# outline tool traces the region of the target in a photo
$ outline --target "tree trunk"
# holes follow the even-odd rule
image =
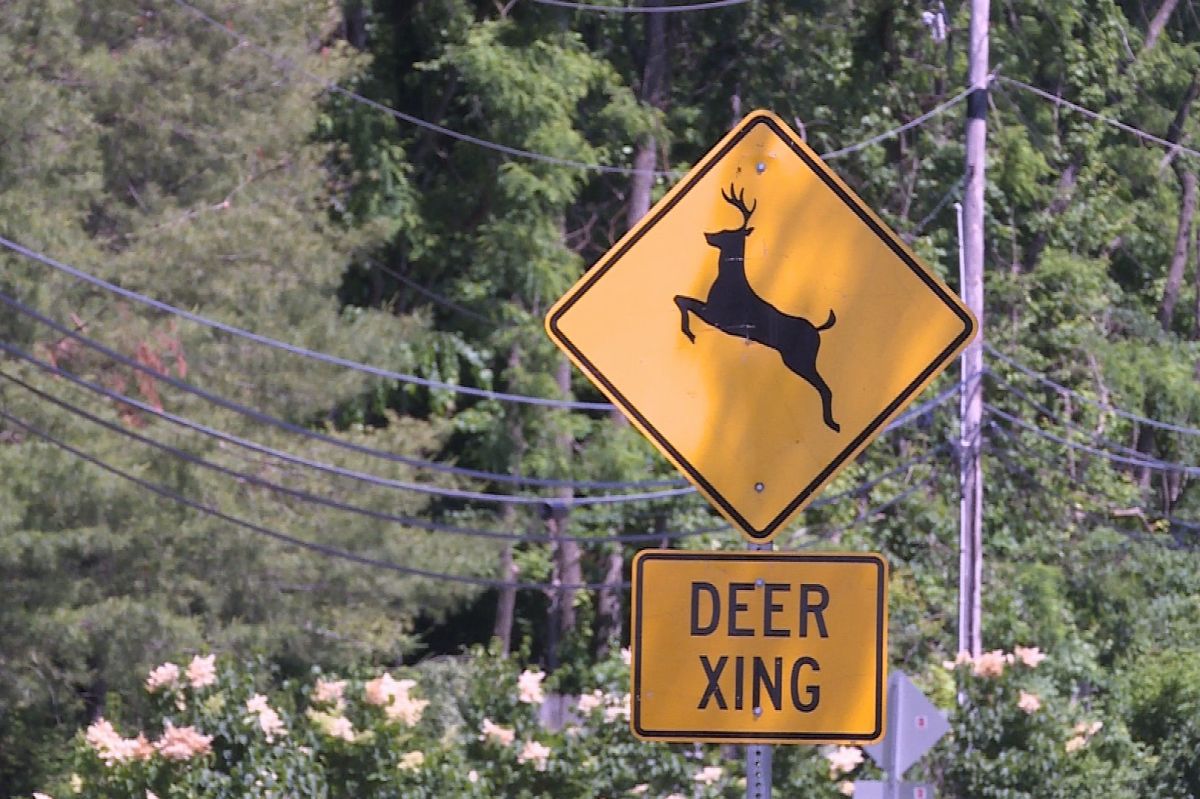
[[[348,43],[357,50],[364,50],[367,44],[366,27],[366,14],[361,0],[352,0],[345,4],[343,16],[345,31],[345,36]]]
[[[501,651],[506,654],[511,650],[512,632],[515,616],[516,586],[505,586],[498,589],[497,604],[492,636],[498,640]],[[520,475],[522,460],[526,445],[518,411],[509,410],[508,431],[512,448],[511,461],[513,473]],[[513,544],[506,543],[501,553],[500,579],[510,582],[515,582],[517,574],[513,556]],[[502,515],[502,529],[513,530],[518,512],[514,505],[506,505]],[[520,346],[514,344],[510,350],[507,367],[511,373],[519,367],[521,359]]]
[[[1148,26],[1147,33],[1142,50],[1144,52],[1153,48],[1178,4],[1178,0],[1164,0]]]
[[[547,650],[547,664],[551,670],[559,664],[559,649],[563,641],[576,627],[577,621],[575,599],[579,589],[561,587],[577,585],[583,582],[580,546],[569,536],[567,504],[552,504],[546,522],[548,533],[553,539],[554,584],[551,591],[549,640]],[[560,357],[556,371],[556,378],[560,394],[565,400],[570,398],[571,363],[564,357]],[[572,455],[574,440],[569,432],[565,431],[557,435],[556,444],[568,460]],[[560,499],[570,500],[573,496],[572,488],[566,487],[555,490],[556,496]]]
[[[664,107],[667,93],[667,73],[666,14],[653,13],[645,15],[645,59],[639,93],[639,98],[643,103],[660,110]],[[632,228],[650,209],[658,142],[654,136],[648,134],[638,142],[634,158],[634,166],[638,171],[631,176],[630,197],[626,221],[626,228]],[[662,0],[647,0],[646,6],[662,6]]]
[[[1165,331],[1170,330],[1185,270],[1189,257],[1193,217],[1195,212],[1197,184],[1196,175],[1184,166],[1177,166],[1176,170],[1182,189],[1182,196],[1176,235],[1175,248],[1169,268],[1158,315],[1160,323]]]
[[[1195,237],[1193,244],[1196,264],[1194,275],[1195,294],[1194,301],[1194,313],[1192,335],[1192,340],[1200,340],[1200,225],[1194,225],[1193,230]],[[1197,371],[1197,379],[1200,380],[1200,371]],[[1198,370],[1200,370],[1200,363],[1198,364]]]
[[[605,656],[615,644],[619,644],[622,626],[622,609],[620,584],[623,576],[624,559],[621,545],[617,543],[607,555],[603,589],[599,593],[597,608],[596,652],[601,657]]]
[[[512,635],[515,614],[516,592],[515,586],[503,586],[498,589],[497,603],[493,631],[493,636],[502,654],[507,654],[511,651]],[[506,542],[501,553],[500,579],[513,583],[518,577],[513,555],[513,545]],[[513,529],[510,520],[515,518],[515,510],[510,506],[504,513],[504,529]]]

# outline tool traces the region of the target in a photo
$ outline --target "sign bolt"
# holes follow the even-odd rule
[[[765,488],[765,484],[761,482],[757,482],[754,486],[755,491],[759,493],[763,492]]]
[[[756,718],[761,716],[763,711],[761,706],[757,706],[753,708],[753,714]]]
[[[758,162],[756,165],[756,172],[759,174],[763,174],[766,169],[766,164],[762,162]]]
[[[757,578],[755,582],[756,587],[762,587],[764,584],[764,580],[761,578]]]

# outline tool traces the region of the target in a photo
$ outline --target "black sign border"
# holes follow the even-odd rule
[[[639,738],[661,741],[719,743],[757,742],[832,743],[840,742],[869,744],[879,740],[884,732],[885,688],[887,683],[886,614],[887,564],[882,555],[874,554],[771,552],[690,552],[678,550],[644,550],[635,557],[633,565],[633,614],[631,680],[631,731]],[[875,727],[873,731],[860,733],[845,733],[717,732],[697,730],[646,730],[641,725],[641,683],[642,645],[645,563],[655,561],[690,562],[744,560],[760,560],[795,563],[844,563],[869,564],[877,567],[876,612],[876,648]]]
[[[860,200],[845,189],[822,162],[797,143],[790,131],[783,128],[770,116],[751,114],[736,133],[691,174],[684,186],[642,223],[623,245],[605,256],[549,318],[548,327],[556,338],[586,369],[590,378],[602,385],[610,396],[625,412],[634,417],[660,447],[668,451],[685,472],[742,530],[749,539],[756,542],[770,540],[780,526],[812,498],[817,489],[865,442],[871,439],[890,416],[907,403],[924,381],[943,368],[961,346],[973,336],[976,328],[975,321],[929,272],[910,255],[890,230],[880,224]],[[609,381],[559,327],[559,322],[565,313],[702,179],[718,163],[758,125],[765,125],[793,150],[804,162],[896,255],[963,323],[963,331],[883,409],[881,413],[857,436],[773,519],[761,529],[755,528],[649,421],[618,388]]]

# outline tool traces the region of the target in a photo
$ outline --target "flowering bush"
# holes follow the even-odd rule
[[[270,670],[218,663],[210,656],[156,666],[143,683],[156,712],[137,727],[130,720],[99,718],[78,735],[72,769],[42,795],[53,797],[162,799],[258,797],[352,797],[356,799],[398,799],[402,797],[646,797],[650,799],[733,799],[745,794],[745,781],[741,747],[648,744],[629,734],[628,658],[618,656],[569,674],[579,693],[564,697],[556,692],[556,677],[479,649],[467,657],[434,659],[411,669],[340,675],[315,674],[308,680],[266,680]],[[1139,765],[1147,752],[1081,684],[1080,667],[1067,656],[1049,658],[1034,646],[951,659],[924,680],[944,707],[959,693],[965,701],[951,711],[952,733],[917,769],[946,797],[1085,797],[1134,796],[1147,783]],[[832,799],[852,795],[855,780],[881,778],[879,771],[856,746],[793,746],[774,749],[773,787],[780,794]],[[1168,689],[1148,688],[1135,696],[1141,707],[1157,708]],[[1187,782],[1186,767],[1180,764],[1171,785]]]
[[[974,658],[965,652],[942,665],[954,678],[963,702],[953,713],[953,729],[940,759],[944,769],[944,795],[978,797],[1039,797],[1068,799],[1138,795],[1138,749],[1120,727],[1108,728],[1099,717],[1105,710],[1099,699],[1079,690],[1080,665],[1061,663],[1056,670],[1042,663],[1049,658],[1036,647],[1015,646],[1011,652],[992,650]]]
[[[310,681],[283,680],[269,685],[263,670],[219,663],[210,655],[156,666],[143,681],[156,713],[137,730],[131,722],[99,719],[78,736],[72,770],[43,795],[87,799],[120,798],[347,797],[374,799],[406,797],[670,797],[692,799],[743,796],[745,787],[741,748],[651,744],[635,740],[629,731],[628,658],[625,652],[570,676],[588,689],[566,698],[555,694],[553,677],[482,650],[463,658],[433,660],[417,668],[352,675],[314,674]],[[802,788],[805,796],[839,798],[845,775],[863,758],[859,749],[805,748],[777,759],[776,784]],[[549,719],[552,704],[559,718]]]

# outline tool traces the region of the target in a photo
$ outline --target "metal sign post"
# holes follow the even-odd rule
[[[772,783],[772,745],[747,745],[745,749],[746,795],[747,799],[770,799]],[[753,551],[768,551],[773,549],[773,543],[747,543],[747,549]]]

